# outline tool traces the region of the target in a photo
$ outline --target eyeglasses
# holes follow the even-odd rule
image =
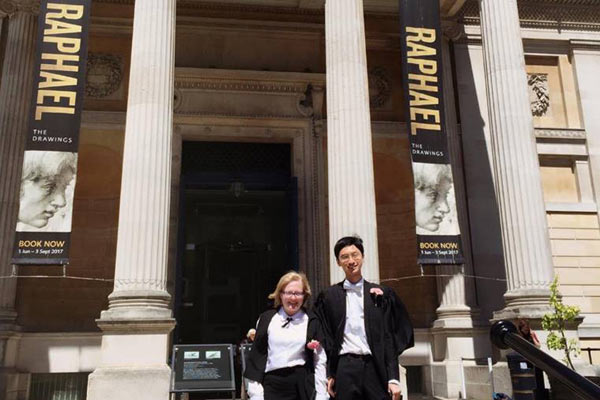
[[[357,260],[355,259],[360,259],[362,256],[363,255],[359,252],[354,252],[350,254],[344,254],[339,256],[340,260],[343,261],[347,261],[351,258]]]
[[[287,297],[304,297],[304,293],[302,292],[298,292],[282,291],[281,294]]]

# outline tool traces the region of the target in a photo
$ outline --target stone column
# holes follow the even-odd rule
[[[379,282],[377,230],[371,132],[363,7],[363,0],[328,0],[325,5],[327,94],[327,149],[330,251],[332,255],[334,243],[342,236],[358,235],[364,240],[365,250],[363,274],[367,280]],[[330,269],[331,284],[344,278],[343,272],[330,257],[332,261]]]
[[[462,390],[460,357],[472,359],[476,357],[488,356],[491,352],[489,346],[483,346],[482,343],[488,343],[488,332],[479,319],[479,311],[476,303],[475,286],[471,253],[471,245],[465,187],[463,176],[463,167],[461,141],[456,113],[449,41],[445,37],[442,45],[444,92],[445,126],[448,137],[448,149],[451,160],[455,195],[465,263],[460,265],[436,265],[438,296],[441,305],[436,309],[437,319],[432,326],[433,342],[433,357],[436,362],[432,364],[432,382],[434,394],[446,398],[459,398]],[[475,362],[465,361],[464,368],[471,368]]]
[[[436,311],[438,315],[438,319],[434,325],[440,327],[445,326],[453,321],[455,326],[459,319],[463,320],[458,324],[464,327],[472,326],[473,310],[476,306],[474,282],[472,278],[465,278],[465,275],[473,275],[473,271],[470,247],[470,240],[465,188],[463,176],[462,153],[456,113],[449,43],[445,38],[442,45],[444,97],[445,113],[445,125],[448,141],[448,149],[451,160],[455,195],[465,261],[464,265],[442,265],[436,266],[438,294],[440,305]]]
[[[170,369],[166,363],[170,332],[175,325],[169,308],[170,296],[166,291],[170,192],[171,176],[172,107],[174,76],[175,0],[146,0],[135,3],[129,90],[123,162],[114,291],[109,296],[109,308],[101,314],[98,325],[103,331],[101,364],[89,377],[88,400],[111,399],[115,400],[136,398],[143,392],[145,399],[166,400],[169,396]]]
[[[32,90],[36,31],[38,6],[36,2],[9,2],[0,3],[0,7],[7,7],[3,11],[8,14],[8,29],[0,92],[0,276],[12,275],[11,259],[18,208],[20,179]],[[0,279],[0,328],[7,324],[14,324],[16,317],[14,306],[16,291],[16,279]]]
[[[35,43],[37,24],[37,15],[39,11],[39,1],[13,1],[0,2],[0,15],[3,19],[2,23],[8,25],[0,91],[0,275],[5,277],[12,274],[11,258],[17,218],[23,156],[32,91]],[[12,399],[24,396],[22,380],[23,376],[15,368],[19,337],[16,322],[17,314],[15,310],[16,286],[17,282],[16,278],[1,278],[0,283],[0,398]]]
[[[495,178],[496,197],[499,204],[507,283],[507,291],[505,295],[505,309],[494,317],[505,318],[520,315],[531,318],[539,317],[545,312],[549,295],[549,285],[553,278],[553,270],[545,209],[528,92],[524,55],[516,0],[480,0],[481,26],[488,98],[493,163]]]

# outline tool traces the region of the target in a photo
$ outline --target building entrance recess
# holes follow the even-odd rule
[[[249,329],[255,327],[257,316],[269,306],[267,297],[285,271],[298,268],[297,231],[297,200],[296,179],[291,176],[290,144],[251,143],[183,142],[182,167],[175,306],[176,328],[174,332],[174,343],[183,344],[239,343]],[[190,394],[196,398],[215,398],[215,394]],[[238,358],[235,363],[238,391],[240,370]]]

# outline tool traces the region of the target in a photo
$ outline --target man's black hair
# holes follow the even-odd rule
[[[361,253],[364,257],[364,251],[363,242],[361,238],[357,236],[347,236],[343,237],[337,241],[334,247],[334,253],[336,260],[339,259],[339,254],[343,248],[354,245]]]

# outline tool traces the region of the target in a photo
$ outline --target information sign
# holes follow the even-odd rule
[[[171,392],[221,391],[236,391],[233,359],[234,345],[230,344],[199,344],[197,345],[174,345],[172,359],[172,377]]]

